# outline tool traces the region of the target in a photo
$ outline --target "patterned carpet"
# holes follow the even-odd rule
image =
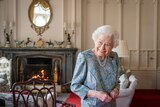
[[[134,96],[130,107],[160,107],[160,90],[146,89],[147,90],[143,89],[142,89],[140,90],[136,90]]]

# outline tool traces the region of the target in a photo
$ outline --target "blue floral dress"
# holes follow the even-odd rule
[[[77,58],[76,65],[75,67],[71,85],[71,90],[81,98],[81,107],[116,107],[116,105],[115,101],[109,102],[110,103],[103,102],[100,100],[96,98],[91,98],[87,97],[87,94],[89,90],[93,90],[102,91],[109,93],[116,87],[119,87],[118,79],[119,77],[120,66],[119,59],[117,53],[113,52],[111,52],[109,56],[107,58],[106,62],[99,62],[97,58],[91,49],[79,53],[78,57]],[[103,66],[99,63],[104,63],[104,65]]]

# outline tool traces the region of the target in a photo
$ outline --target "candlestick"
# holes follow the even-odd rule
[[[13,24],[12,20],[9,24],[10,31],[11,29],[12,31]]]
[[[76,29],[75,28],[75,22],[72,22],[71,27],[72,30]]]
[[[13,31],[12,30],[13,26],[13,22],[11,21],[9,22],[9,26],[6,21],[3,22],[4,31],[5,43],[5,47],[10,47],[10,46],[11,40],[10,42],[12,35]],[[9,27],[9,30],[8,28]]]
[[[67,32],[67,23],[65,21],[63,26],[64,28],[64,33],[66,36]]]
[[[64,25],[64,29],[66,32],[67,28],[67,23],[65,21],[64,23],[63,27]]]
[[[75,22],[72,22],[71,26],[72,34],[72,36],[75,32],[75,26],[76,28]]]
[[[3,21],[3,27],[5,30],[6,26],[6,21]]]

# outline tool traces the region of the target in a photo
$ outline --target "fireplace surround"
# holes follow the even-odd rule
[[[76,48],[2,48],[1,46],[0,51],[0,56],[2,57],[6,57],[6,58],[11,60],[11,65],[12,63],[10,77],[11,87],[15,82],[24,81],[30,78],[34,75],[38,75],[42,69],[43,70],[45,71],[45,78],[52,79],[56,79],[56,75],[55,77],[54,74],[56,69],[58,72],[58,78],[57,84],[61,85],[71,81],[75,64],[76,58],[76,53],[78,49]],[[40,76],[42,76],[41,73]]]

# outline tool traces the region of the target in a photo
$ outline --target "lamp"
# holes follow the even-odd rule
[[[128,48],[127,41],[123,40],[119,40],[119,44],[115,49],[114,47],[113,51],[117,52],[117,53],[120,58],[123,57],[129,57],[129,52]]]
[[[122,58],[125,57],[129,57],[129,52],[128,48],[127,41],[123,40],[119,40],[119,44],[115,49],[114,47],[113,51],[117,52],[118,55],[120,59],[120,61],[122,64]],[[124,66],[121,64],[121,70],[124,71]]]

